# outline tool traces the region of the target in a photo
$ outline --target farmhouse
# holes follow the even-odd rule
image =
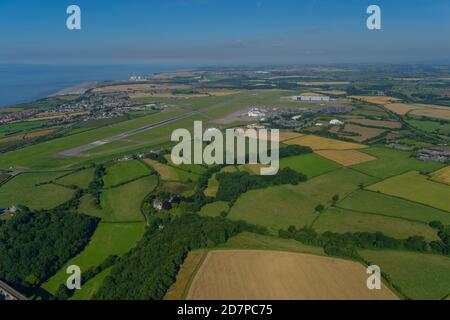
[[[333,119],[328,123],[331,125],[335,125],[340,126],[344,125],[344,122],[341,121],[337,119]]]

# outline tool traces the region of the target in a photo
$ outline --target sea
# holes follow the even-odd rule
[[[78,85],[83,82],[89,81],[112,80],[128,80],[133,73],[144,76],[156,73],[190,68],[189,66],[171,65],[41,65],[19,64],[0,64],[0,108],[28,102],[47,97],[64,89]]]

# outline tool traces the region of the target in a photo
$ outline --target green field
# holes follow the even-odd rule
[[[116,255],[121,256],[135,246],[136,242],[142,237],[145,228],[144,223],[100,223],[92,237],[90,242],[82,252],[72,259],[64,266],[51,278],[41,286],[46,290],[54,295],[60,284],[64,284],[68,276],[66,272],[67,267],[71,265],[75,265],[79,266],[82,272],[88,270],[89,268],[98,266],[107,258],[112,255]]]
[[[411,154],[410,152],[391,149],[379,146],[374,146],[360,151],[370,154],[378,159],[376,160],[358,164],[351,167],[366,174],[381,178],[385,178],[404,173],[408,171],[415,170],[426,172],[432,172],[442,167],[444,165],[436,163],[420,161],[410,158]]]
[[[145,197],[153,191],[157,184],[157,177],[153,175],[154,176],[145,177],[115,188],[106,189],[101,193],[102,219],[104,221],[116,222],[119,221],[142,221],[144,218],[140,209],[141,204]]]
[[[347,168],[343,168],[338,170],[319,176],[297,186],[285,185],[250,191],[242,195],[236,202],[232,208],[228,217],[235,220],[242,220],[259,225],[269,227],[272,232],[276,232],[280,229],[284,229],[292,225],[299,227],[307,226],[311,224],[317,216],[315,212],[315,207],[319,204],[326,206],[331,204],[332,197],[337,194],[342,198],[348,194],[358,189],[360,184],[366,185],[375,182],[376,179]]]
[[[320,255],[324,255],[323,248],[313,246],[305,245],[295,240],[278,238],[279,237],[266,236],[247,232],[243,232],[231,238],[225,243],[218,246],[217,249],[238,249],[261,250],[272,250],[292,252],[298,252],[315,254]]]
[[[223,212],[228,212],[229,208],[228,203],[223,201],[217,201],[203,206],[199,213],[200,215],[204,216],[215,217],[219,216]]]
[[[394,284],[400,287],[402,292],[411,299],[442,299],[450,293],[450,282],[449,278],[450,270],[450,257],[436,255],[402,251],[384,251],[360,250],[359,254],[372,264],[380,266],[382,272],[388,274]]]
[[[380,193],[369,191],[361,190],[351,194],[338,203],[338,207],[344,208],[357,211],[373,213],[388,216],[401,218],[411,220],[420,221],[426,223],[433,221],[440,221],[445,224],[450,224],[450,213],[413,202]]]
[[[367,188],[372,191],[380,192],[412,201],[421,203],[436,208],[450,212],[450,203],[449,199],[450,195],[450,186],[444,184],[433,182],[427,179],[428,178],[416,171],[412,171],[401,175],[396,176],[373,185]]]
[[[329,231],[343,234],[347,232],[368,232],[372,233],[381,232],[388,236],[400,239],[405,239],[413,235],[422,236],[429,241],[438,240],[436,231],[424,223],[408,221],[402,219],[383,216],[367,213],[362,213],[346,209],[336,208],[329,208],[326,212],[322,213],[312,226],[317,232],[322,233]]]
[[[440,123],[436,121],[422,120],[410,119],[412,120],[407,120],[407,123],[423,131],[427,132],[432,133],[437,131],[441,125]]]
[[[4,124],[0,125],[0,138],[6,135],[8,135],[24,131],[28,131],[39,128],[47,121],[26,121],[24,122],[19,122],[7,124]]]
[[[106,168],[106,174],[103,178],[104,183],[105,187],[109,187],[117,185],[149,174],[150,170],[147,166],[138,160],[133,160],[129,161],[122,161],[114,164]]]
[[[309,154],[291,157],[280,159],[280,169],[288,167],[298,172],[305,174],[310,179],[328,172],[342,168],[339,164],[315,154]]]
[[[84,189],[86,189],[89,185],[93,178],[94,173],[95,169],[93,168],[88,168],[83,170],[75,172],[57,179],[56,180],[57,183],[69,186],[74,185]]]
[[[22,173],[0,186],[0,207],[6,208],[16,204],[24,205],[32,209],[51,209],[71,199],[74,194],[74,190],[52,184],[47,184],[39,186],[35,186],[37,184],[53,180],[65,173],[63,172],[54,172],[50,173]]]
[[[86,300],[91,300],[94,295],[100,287],[105,279],[110,273],[112,269],[112,267],[109,268],[105,270],[104,270],[91,279],[86,283],[82,286],[80,290],[76,290],[75,294],[70,298],[68,299],[71,300],[77,300],[81,301]]]

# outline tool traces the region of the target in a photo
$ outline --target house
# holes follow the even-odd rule
[[[341,121],[337,119],[333,119],[328,123],[331,125],[341,126],[344,125],[344,122]]]

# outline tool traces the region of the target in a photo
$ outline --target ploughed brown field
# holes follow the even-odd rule
[[[369,290],[366,285],[367,277],[366,270],[362,265],[355,262],[334,258],[287,252],[251,250],[223,250],[223,251],[210,251],[197,273],[187,294],[187,299],[194,300],[276,300],[280,299],[293,300],[330,300],[335,299],[342,300],[346,299],[363,300],[398,299],[395,294],[383,285],[381,290]]]

